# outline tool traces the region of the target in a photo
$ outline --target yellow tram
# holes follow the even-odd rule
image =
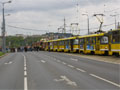
[[[105,35],[105,33],[101,33],[99,34],[95,34],[82,36],[77,37],[79,38],[79,52],[82,53],[89,54],[87,53],[96,54],[107,54],[108,52],[108,47],[109,49],[108,44],[108,37],[109,36]]]
[[[120,54],[120,30],[114,30],[112,31],[107,32],[109,33],[104,33],[94,34],[81,36],[77,36],[73,37],[65,38],[54,40],[47,41],[46,44],[45,50],[55,51],[62,52],[76,52],[88,54],[95,54],[104,55],[102,54],[107,55],[115,55],[119,56]]]
[[[120,29],[116,30],[113,30],[108,32],[109,38],[110,38],[109,43],[109,55],[114,55],[119,56],[120,54]]]

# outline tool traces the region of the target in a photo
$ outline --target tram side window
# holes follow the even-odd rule
[[[74,39],[73,43],[74,45],[78,45],[79,44],[79,40],[78,39]]]
[[[84,44],[84,38],[83,38],[79,40],[80,42],[80,44]]]
[[[112,33],[112,43],[120,43],[120,31],[115,31],[113,32]]]
[[[87,44],[95,44],[96,39],[95,41],[96,38],[94,37],[89,37],[91,38],[87,38]]]
[[[57,42],[54,42],[54,45],[57,45]]]
[[[65,45],[69,45],[69,40],[66,40],[65,43]]]
[[[54,43],[50,42],[50,46],[54,45],[52,44]]]
[[[106,36],[102,36],[100,40],[101,44],[108,44],[108,37]]]
[[[60,41],[59,44],[60,45],[64,45],[64,41]]]

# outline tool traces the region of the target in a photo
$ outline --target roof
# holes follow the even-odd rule
[[[77,37],[79,38],[92,37],[102,36],[106,33],[101,33],[99,34],[93,34],[89,35],[79,36]]]
[[[81,36],[72,37],[59,39],[46,41],[47,42],[51,42],[60,41],[63,40],[61,41],[74,39],[80,38],[91,37],[93,37],[101,36],[105,35],[105,33],[102,33],[98,34],[94,34]]]
[[[120,31],[120,29],[115,29],[117,30],[111,30],[107,32],[117,31]]]
[[[70,38],[65,38],[53,40],[46,41],[48,42],[52,42],[59,41],[63,40],[61,41],[66,40],[76,39],[78,37],[68,37]]]

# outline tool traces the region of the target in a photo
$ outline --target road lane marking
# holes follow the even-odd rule
[[[28,88],[27,77],[24,77],[24,90],[28,90]]]
[[[24,71],[28,70],[26,69],[28,68],[24,67]]]
[[[65,62],[61,62],[65,65],[67,64]]]
[[[27,76],[27,71],[24,71],[24,76]]]
[[[68,65],[69,67],[74,68],[74,66],[70,65]]]
[[[87,72],[85,70],[78,68],[75,69],[82,72]]]
[[[120,87],[120,85],[111,81],[108,80],[98,76],[94,74],[89,74],[92,76],[99,79],[111,84],[115,86]]]
[[[57,62],[62,62],[59,60],[57,60]]]
[[[11,61],[7,63],[3,63],[7,65],[8,64],[12,64],[14,62]]]
[[[54,79],[54,81],[59,82],[64,81],[64,79]]]
[[[27,75],[27,68],[26,61],[27,61],[25,56],[26,55],[22,54],[24,58],[24,90],[28,90],[28,86]]]
[[[24,64],[24,67],[26,67],[26,64]]]
[[[77,86],[76,82],[74,82],[69,79],[65,76],[60,76],[60,79],[54,79],[54,81],[59,82],[65,81],[66,83],[67,84],[71,86],[75,86],[76,87]]]
[[[78,59],[70,58],[72,61],[78,61]]]
[[[60,76],[63,80],[67,82],[68,85],[75,86],[76,87],[77,86],[76,82],[74,82],[69,79],[65,76]]]
[[[42,63],[46,63],[46,61],[42,60],[41,61]]]
[[[24,67],[26,67],[26,62],[24,62]]]

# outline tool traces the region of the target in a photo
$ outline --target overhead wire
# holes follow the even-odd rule
[[[21,29],[29,31],[43,31],[47,32],[49,30],[41,30],[28,28],[21,27],[9,25],[6,26],[19,29]],[[110,26],[115,24],[116,23],[112,23],[110,24],[104,25],[101,27],[105,27]],[[90,30],[94,30],[99,28],[97,27],[93,27],[95,28],[90,28]],[[89,29],[80,29],[80,31],[84,31]]]
[[[29,31],[39,31],[48,32],[48,30],[41,30],[28,28],[21,27],[9,25],[6,26],[19,29],[21,29]]]

